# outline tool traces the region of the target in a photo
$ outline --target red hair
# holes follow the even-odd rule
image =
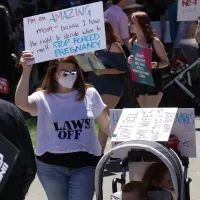
[[[147,43],[151,43],[153,40],[153,39],[156,35],[154,31],[153,30],[149,16],[144,12],[139,12],[141,11],[137,12],[136,12],[131,15],[131,20],[133,16],[135,17],[138,23],[141,28],[146,39]],[[132,36],[133,41],[135,41],[137,37],[136,34],[133,34],[133,38]]]

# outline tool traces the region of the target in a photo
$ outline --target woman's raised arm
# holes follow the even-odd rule
[[[26,63],[29,61],[33,60],[34,58],[32,53],[27,51],[24,51],[20,60],[21,64],[22,64],[23,70],[21,77],[17,86],[17,87],[15,95],[15,104],[21,109],[27,112],[32,113],[37,113],[37,107],[36,103],[32,98],[28,97],[29,93],[29,81],[32,68],[32,65],[27,65]]]

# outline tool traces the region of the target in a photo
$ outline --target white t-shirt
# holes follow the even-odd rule
[[[78,91],[74,91],[69,93],[55,93],[45,94],[44,92],[40,91],[33,93],[30,97],[36,102],[38,109],[38,113],[36,144],[36,155],[39,156],[43,155],[46,152],[63,154],[61,153],[87,152],[96,156],[101,156],[101,146],[97,138],[95,131],[95,125],[94,120],[99,116],[106,106],[103,102],[100,96],[95,88],[88,88],[84,100],[80,101],[76,101],[77,97]]]

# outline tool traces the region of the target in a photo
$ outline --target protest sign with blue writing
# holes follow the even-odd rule
[[[193,158],[197,156],[196,149],[196,142],[195,121],[195,117],[194,108],[179,108],[176,114],[172,128],[170,134],[175,135],[178,139],[179,143],[178,145],[178,149],[180,152],[182,156]],[[120,118],[123,110],[121,109],[111,109],[110,112],[110,118],[111,130],[112,138],[118,137],[117,136],[114,132]],[[113,141],[111,139],[111,144],[112,148],[123,141],[117,141],[119,142]],[[167,119],[167,121],[169,120],[171,119]],[[116,155],[116,157],[120,157],[118,156]]]
[[[131,64],[132,71],[131,69],[132,74],[132,78],[134,82],[135,82],[152,86],[154,86],[154,83],[151,71],[151,67],[152,51],[150,48],[147,48],[134,44],[132,48],[132,54],[134,58],[134,62],[135,63]]]
[[[91,52],[102,49],[106,49],[105,28],[104,23],[103,6],[102,2],[98,2],[94,3],[61,10],[47,13],[30,17],[24,18],[24,24],[25,46],[26,50],[29,50],[33,52],[35,58],[34,63],[42,62],[59,58]]]

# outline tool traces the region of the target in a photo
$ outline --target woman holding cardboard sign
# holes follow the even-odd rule
[[[85,83],[83,77],[79,64],[75,57],[71,56],[57,60],[51,61],[48,70],[41,87],[38,91],[29,96],[29,80],[32,66],[27,66],[27,61],[34,59],[32,53],[28,52],[23,52],[21,60],[23,68],[23,72],[16,91],[15,101],[17,106],[29,113],[38,117],[36,145],[36,154],[37,170],[38,176],[44,188],[49,200],[92,200],[94,192],[94,178],[96,166],[101,156],[101,147],[95,132],[94,119],[103,131],[110,136],[110,121],[106,111],[104,111],[106,106],[103,102],[100,96],[96,90]]]
[[[169,63],[164,47],[160,41],[155,35],[153,31],[149,17],[145,12],[137,12],[132,14],[130,23],[130,27],[131,31],[134,35],[132,39],[130,40],[131,48],[134,44],[147,48],[151,48],[152,50],[152,55],[151,70],[153,78],[154,84],[156,86],[151,86],[139,83],[135,83],[135,86],[137,94],[137,98],[139,105],[143,108],[158,107],[159,104],[163,95],[162,71],[162,69],[166,67],[170,64]],[[128,59],[128,63],[130,64],[134,63],[134,58],[135,57],[131,56]]]
[[[105,24],[106,40],[107,48],[104,50],[100,50],[95,52],[95,56],[103,63],[106,68],[107,69],[103,69],[95,70],[89,74],[89,82],[92,83],[97,90],[101,96],[103,101],[107,106],[106,108],[108,115],[109,113],[109,109],[114,109],[118,103],[123,94],[125,81],[125,74],[128,70],[127,60],[120,44],[120,39],[117,35],[109,21],[105,20]],[[99,135],[98,133],[99,140],[102,146],[103,151],[106,145],[107,137],[107,136],[100,128],[99,131]]]

